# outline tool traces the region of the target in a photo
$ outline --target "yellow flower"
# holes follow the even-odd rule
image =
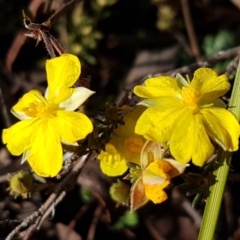
[[[13,114],[22,121],[15,124],[9,128],[3,130],[3,140],[10,152],[14,155],[19,155],[24,153],[23,160],[27,160],[33,170],[39,175],[45,177],[53,177],[57,175],[61,169],[63,160],[63,152],[61,142],[72,144],[76,144],[76,141],[83,139],[93,130],[93,125],[89,118],[82,113],[73,111],[79,107],[86,99],[94,93],[90,90],[83,87],[75,88],[71,88],[80,75],[80,62],[76,56],[69,54],[64,54],[59,57],[46,61],[46,68],[48,83],[48,87],[44,98],[39,90],[32,90],[24,95],[12,109]]]
[[[130,200],[131,206],[131,211],[134,211],[144,205],[150,200],[155,204],[163,202],[167,199],[167,194],[163,189],[169,185],[172,178],[182,173],[185,169],[187,165],[178,162],[172,159],[163,159],[163,149],[161,145],[155,142],[147,141],[142,150],[140,160],[141,168],[130,169],[130,176],[134,177],[136,177],[135,181],[131,188]]]
[[[191,159],[195,165],[202,166],[209,157],[213,154],[214,150],[211,140],[213,140],[225,150],[230,151],[236,151],[238,148],[239,126],[238,122],[233,114],[229,111],[223,108],[224,103],[218,98],[223,95],[229,90],[230,86],[226,75],[217,76],[217,74],[214,70],[207,68],[201,68],[195,71],[193,79],[190,83],[181,77],[175,78],[164,76],[154,78],[150,78],[145,81],[145,86],[136,86],[134,90],[135,94],[146,99],[141,102],[140,104],[150,107],[140,116],[135,129],[136,133],[142,135],[147,139],[163,143],[169,141],[171,153],[178,162],[185,163]]]
[[[141,106],[137,106],[135,110],[124,117],[125,125],[119,125],[117,129],[113,132],[111,141],[106,144],[105,151],[101,151],[98,157],[100,161],[100,167],[103,173],[109,176],[119,176],[123,174],[128,168],[127,162],[134,162],[139,164],[140,154],[144,141],[142,137],[134,133],[135,124],[139,116],[141,115],[145,108]]]

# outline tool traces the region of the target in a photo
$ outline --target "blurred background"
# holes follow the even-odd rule
[[[121,100],[125,93],[148,76],[162,73],[212,57],[222,50],[226,50],[238,46],[240,41],[240,0],[100,0],[85,0],[84,3],[77,3],[59,19],[53,23],[50,32],[59,42],[66,52],[78,55],[82,65],[81,77],[91,79],[90,86],[97,93],[89,99],[85,107],[87,114],[92,117],[105,108],[106,102],[112,104]],[[87,239],[103,240],[107,239],[122,240],[135,239],[152,240],[195,240],[200,226],[204,206],[204,202],[192,209],[191,204],[193,197],[188,197],[176,188],[169,190],[169,200],[159,205],[148,204],[143,208],[130,215],[127,207],[117,207],[109,196],[109,186],[118,179],[109,179],[100,173],[98,161],[87,162],[81,173],[75,186],[57,207],[51,219],[45,221],[39,231],[35,233],[32,239],[66,239],[70,240]],[[25,36],[30,30],[24,28],[22,10],[31,18],[34,23],[43,23],[55,12],[68,2],[63,0],[0,0],[0,85],[2,93],[2,104],[0,125],[1,130],[18,121],[9,112],[11,108],[25,92],[35,88],[45,92],[46,85],[45,62],[50,57],[42,41],[36,47],[36,40]],[[13,198],[6,189],[8,188],[7,174],[22,169],[28,169],[28,165],[20,165],[20,157],[11,157],[1,142],[0,157],[0,239],[4,239],[7,235],[19,222],[41,206],[48,195],[44,193],[36,193],[29,199]],[[232,169],[224,198],[217,231],[217,239],[240,240],[240,194],[240,171],[239,156],[237,152],[233,157]],[[227,59],[212,66],[220,73],[225,72],[227,66],[232,59]],[[180,184],[184,181],[179,177],[173,184]],[[106,202],[106,208],[101,205],[101,201]],[[8,219],[14,221],[4,221]]]

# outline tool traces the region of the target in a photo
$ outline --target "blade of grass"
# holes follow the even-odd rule
[[[231,161],[232,153],[228,152],[224,152],[221,148],[218,153],[217,160],[215,165],[213,174],[214,174],[216,180],[215,184],[210,187],[210,195],[207,201],[205,208],[201,226],[198,238],[198,240],[207,240],[205,239],[213,240],[214,238],[215,231],[221,205],[224,191]],[[239,94],[240,96],[240,64],[238,64],[237,72],[230,101],[229,105],[229,109],[237,118],[239,122],[240,119],[240,99]]]

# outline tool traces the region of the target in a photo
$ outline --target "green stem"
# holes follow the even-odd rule
[[[228,152],[224,152],[221,148],[218,153],[217,159],[214,170],[213,174],[214,174],[216,180],[215,184],[210,187],[210,195],[207,201],[198,238],[198,240],[207,240],[205,239],[213,240],[214,238],[215,230],[222,201],[223,195],[228,174],[232,156],[232,153]],[[229,106],[229,110],[237,117],[238,121],[240,120],[240,96],[239,98],[240,90],[240,65],[239,63],[237,70],[235,81]]]

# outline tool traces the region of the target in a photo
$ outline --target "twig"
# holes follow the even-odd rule
[[[200,57],[200,52],[196,36],[193,25],[190,12],[188,0],[181,0],[181,3],[184,20],[186,27],[188,35],[190,42],[191,47],[193,55],[195,56],[197,60],[200,60],[201,56]]]
[[[160,234],[155,228],[152,223],[149,219],[146,219],[145,221],[145,225],[147,228],[151,236],[154,240],[167,240],[162,236]]]
[[[61,8],[54,13],[48,20],[42,23],[33,23],[29,17],[25,15],[24,11],[22,11],[23,15],[23,21],[25,28],[26,28],[32,31],[31,32],[24,35],[35,39],[37,42],[37,46],[40,41],[43,41],[48,52],[51,57],[52,58],[56,57],[55,51],[60,55],[64,53],[63,49],[56,39],[51,35],[49,31],[52,25],[52,23],[59,19],[65,12],[72,8],[75,3],[83,1],[81,0],[71,0]]]
[[[99,204],[94,213],[94,215],[89,229],[87,237],[87,240],[94,240],[95,233],[96,229],[98,223],[102,212],[104,208],[103,207],[101,204]]]
[[[50,212],[53,212],[58,203],[62,201],[62,200],[65,196],[66,195],[66,191],[62,191],[58,197],[56,199],[49,207],[46,211],[41,218],[39,222],[36,226],[36,229],[39,230],[41,225],[46,218],[52,213]]]
[[[239,0],[230,0],[239,10],[240,8],[240,4]]]
[[[184,196],[176,189],[175,188],[172,192],[172,198],[176,205],[181,206],[184,210],[190,217],[193,221],[194,226],[198,229],[200,228],[201,223],[202,219],[200,215],[191,205],[191,204],[188,199]]]
[[[221,51],[216,55],[209,59],[204,61],[200,61],[192,64],[188,66],[186,66],[172,70],[167,72],[162,73],[158,73],[151,75],[154,77],[164,75],[169,75],[174,76],[177,74],[175,73],[186,74],[192,72],[198,68],[201,67],[207,67],[212,66],[217,63],[224,60],[234,57],[236,57],[240,52],[240,46],[224,51]],[[144,81],[146,79],[145,77]],[[149,79],[149,76],[148,77]]]
[[[33,234],[41,218],[40,219],[40,215],[35,221],[35,223],[30,226],[29,227],[25,232],[23,235],[24,235],[23,240],[25,240],[30,239],[30,238]]]
[[[238,54],[228,65],[225,72],[228,77],[231,77],[236,71],[238,64],[240,56]]]
[[[64,13],[69,11],[72,7],[73,8],[76,3],[79,3],[83,1],[81,0],[72,0],[67,3],[60,9],[53,14],[45,23],[44,21],[44,24],[48,24],[52,25],[52,23],[56,22]]]
[[[128,238],[126,239],[133,239],[131,240],[136,239],[137,239],[136,235],[133,231],[128,228],[124,228],[123,230],[123,234]]]
[[[64,237],[61,238],[64,240],[68,240],[68,238],[70,231],[74,229],[77,223],[80,219],[86,212],[89,208],[89,205],[83,205],[80,209],[78,213],[74,216],[73,221],[72,219],[68,225],[68,228],[66,232]]]
[[[2,114],[5,126],[5,127],[9,127],[11,126],[11,122],[9,117],[6,105],[4,99],[2,92],[2,90],[0,87],[0,106],[2,110]]]
[[[188,55],[192,56],[192,50],[187,40],[181,31],[171,31],[171,34],[175,37],[178,42]]]
[[[58,185],[54,193],[52,193],[42,206],[36,211],[28,217],[20,224],[9,234],[5,240],[11,240],[14,236],[16,234],[20,231],[22,227],[24,227],[28,226],[30,222],[36,221],[40,223],[42,218],[46,218],[51,211],[50,212],[49,210],[47,215],[46,213],[49,208],[53,209],[52,207],[57,205],[62,199],[65,195],[66,189],[70,181],[72,184],[72,180],[75,179],[79,172],[81,168],[85,165],[86,161],[91,159],[95,157],[97,153],[93,152],[95,153],[90,153],[82,156],[80,157],[79,158],[73,168],[69,173]],[[29,226],[32,229],[26,230],[26,234],[31,235],[31,231],[33,231],[37,228]],[[28,237],[24,236],[25,240],[29,239]]]
[[[42,211],[41,207],[38,211],[36,211],[27,218],[20,224],[16,227],[14,229],[7,237],[7,238],[4,239],[6,240],[10,240],[22,229],[20,228],[26,227],[28,226],[30,222],[36,220],[41,214],[41,209]]]

